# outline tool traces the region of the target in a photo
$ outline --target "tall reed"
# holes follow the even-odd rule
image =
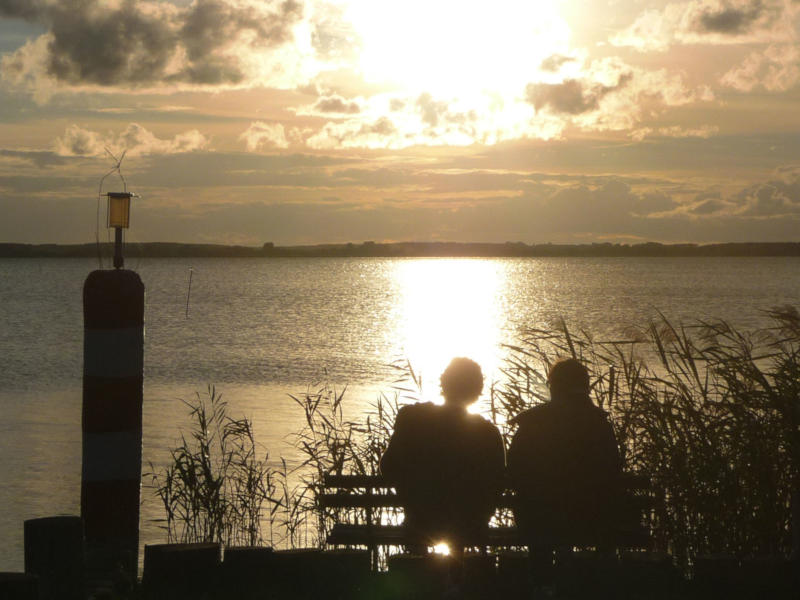
[[[151,463],[149,476],[155,493],[161,500],[166,516],[162,523],[169,542],[219,542],[229,545],[258,545],[264,542],[262,527],[267,512],[271,515],[276,504],[276,476],[269,464],[269,454],[259,455],[249,418],[234,419],[228,415],[228,406],[213,386],[208,386],[207,397],[197,394],[195,403],[181,401],[188,407],[192,425],[188,436],[183,432],[180,445],[171,450],[169,464],[162,469],[156,469]]]

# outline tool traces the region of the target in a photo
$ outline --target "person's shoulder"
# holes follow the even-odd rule
[[[437,406],[432,402],[429,401],[425,402],[417,402],[412,404],[408,404],[403,406],[399,409],[398,414],[403,413],[425,412],[433,410]]]
[[[521,425],[526,425],[545,417],[547,415],[553,410],[550,402],[546,402],[532,407],[521,412],[510,420],[512,424]]]
[[[413,419],[429,415],[435,412],[436,406],[433,402],[419,402],[418,403],[410,404],[403,406],[397,411],[397,419]]]
[[[593,403],[590,403],[587,412],[590,412],[595,418],[599,420],[610,421],[610,416],[608,412],[602,408],[599,407]]]
[[[496,425],[482,415],[474,414],[468,414],[467,417],[468,422],[474,427],[478,428],[485,431],[499,431],[496,426]]]
[[[466,413],[466,419],[471,422],[474,423],[488,424],[491,425],[491,422],[487,418],[482,415],[473,413]]]

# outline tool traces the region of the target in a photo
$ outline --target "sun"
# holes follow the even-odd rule
[[[469,0],[406,0],[399,2],[384,0],[352,0],[345,6],[345,13],[362,42],[359,66],[365,78],[374,81],[390,83],[411,93],[429,92],[439,97],[460,97],[471,94],[499,94],[522,89],[530,73],[535,71],[546,57],[566,50],[569,45],[569,28],[558,13],[559,2],[540,0],[496,0],[492,3]]]
[[[448,544],[444,542],[440,542],[433,546],[433,552],[436,554],[440,554],[446,556],[450,556],[450,549]]]

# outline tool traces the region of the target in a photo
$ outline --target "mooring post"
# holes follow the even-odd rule
[[[24,552],[25,572],[36,577],[38,581],[39,598],[63,600],[84,600],[84,561],[83,548],[84,542],[83,529],[80,517],[68,515],[50,517],[31,519],[24,521]],[[6,598],[0,591],[0,598]]]
[[[84,283],[84,360],[82,425],[83,441],[81,508],[87,548],[87,568],[91,570],[121,569],[134,580],[137,574],[142,437],[144,311],[144,286],[138,274],[129,270],[93,270]]]

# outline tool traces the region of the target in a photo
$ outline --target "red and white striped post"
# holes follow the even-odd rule
[[[92,271],[84,283],[84,360],[82,425],[83,439],[81,510],[87,546],[90,553],[99,551],[111,564],[120,564],[129,575],[136,577],[138,562],[138,548],[142,437],[144,311],[144,286],[139,276],[133,271],[118,269]]]

